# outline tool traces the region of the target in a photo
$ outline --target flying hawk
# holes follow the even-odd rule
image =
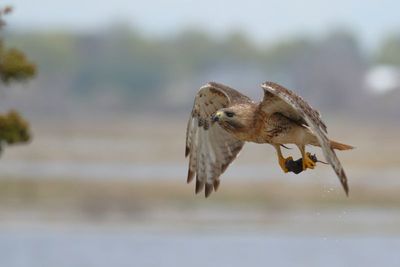
[[[202,191],[205,186],[205,197],[218,189],[221,175],[236,157],[242,148],[245,142],[266,143],[271,144],[276,150],[280,167],[284,172],[288,172],[288,161],[294,162],[292,157],[284,158],[281,151],[281,146],[288,144],[295,144],[302,153],[302,170],[314,169],[317,160],[311,154],[306,152],[305,145],[320,146],[325,157],[336,173],[347,195],[348,191],[347,178],[342,166],[333,149],[344,150],[352,149],[354,147],[330,140],[327,136],[327,127],[321,119],[319,112],[315,110],[300,97],[292,91],[278,84],[271,82],[266,82],[261,85],[264,91],[264,96],[261,102],[256,103],[246,96],[231,88],[222,84],[211,82],[201,87],[195,98],[194,104],[187,127],[185,156],[189,158],[189,164],[187,182],[190,183],[196,176],[196,194]]]

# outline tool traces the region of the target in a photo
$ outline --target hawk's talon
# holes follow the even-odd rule
[[[287,162],[289,161],[293,161],[293,159],[290,155],[290,157],[286,158],[283,157],[279,158],[279,164],[282,170],[286,173],[290,172],[289,171],[289,169],[285,166],[287,166]]]
[[[303,159],[303,170],[310,169],[314,169],[316,165],[316,163],[313,159],[313,155],[312,157],[311,153],[307,152],[305,155],[305,157]]]

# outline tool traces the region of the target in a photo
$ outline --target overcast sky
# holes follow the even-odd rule
[[[366,46],[372,46],[380,39],[391,32],[400,32],[400,0],[337,0],[333,1],[313,0],[249,0],[243,1],[201,0],[197,1],[183,0],[162,0],[158,1],[148,0],[143,1],[121,0],[104,1],[96,0],[11,0],[0,2],[15,6],[15,13],[8,18],[9,24],[19,28],[61,29],[84,31],[103,28],[112,23],[127,23],[147,34],[163,35],[172,34],[189,27],[195,27],[207,30],[216,34],[225,33],[236,30],[241,30],[257,41],[264,41],[270,39],[302,34],[322,34],[334,28],[345,28],[356,32]]]

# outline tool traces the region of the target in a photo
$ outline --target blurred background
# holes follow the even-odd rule
[[[92,0],[29,1],[16,0],[2,3],[13,7],[13,12],[4,17],[7,24],[0,32],[3,45],[21,50],[36,67],[35,76],[23,82],[1,83],[0,112],[17,109],[29,123],[33,138],[29,144],[6,148],[0,160],[0,265],[10,267],[153,266],[396,266],[400,261],[400,158],[400,15],[400,2],[388,0],[376,1],[346,0],[330,1],[249,0],[244,3],[205,0],[139,1],[116,0],[107,4]],[[331,138],[355,146],[356,150],[338,153],[349,179],[350,197],[346,198],[332,169],[321,164],[314,170],[297,175],[282,173],[272,146],[247,144],[239,157],[222,177],[220,190],[209,198],[194,194],[194,184],[186,185],[187,163],[184,154],[186,123],[198,88],[209,81],[217,81],[231,86],[257,100],[262,97],[261,83],[267,80],[278,82],[296,91],[323,114]],[[285,152],[298,158],[300,154],[294,149]]]

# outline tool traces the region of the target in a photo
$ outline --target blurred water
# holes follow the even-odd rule
[[[146,180],[153,178],[167,180],[185,177],[187,172],[187,162],[181,162],[150,163],[114,162],[83,162],[70,160],[56,161],[10,161],[4,160],[0,166],[0,177],[6,177],[37,178],[55,178],[66,177],[98,179],[109,179],[110,177],[123,179]],[[261,166],[258,164],[250,164],[239,166],[232,173],[234,177],[261,178],[266,176],[264,171],[269,170],[268,175],[276,175],[281,173],[279,169],[268,163]],[[226,172],[229,174],[229,170]]]
[[[187,166],[187,161],[175,162],[162,162],[152,163],[144,162],[140,163],[124,162],[87,162],[70,160],[54,161],[44,161],[2,160],[0,167],[0,177],[27,178],[47,178],[54,179],[67,177],[77,179],[92,179],[96,180],[103,179],[116,179],[140,181],[141,180],[147,181],[156,179],[163,180],[186,180]],[[264,181],[270,179],[280,179],[284,177],[286,182],[295,183],[301,183],[308,182],[315,183],[315,180],[320,177],[331,177],[325,181],[328,184],[337,184],[336,176],[330,166],[322,166],[311,172],[307,172],[297,175],[291,173],[284,175],[275,163],[269,162],[261,164],[234,164],[225,172],[224,177],[229,177],[229,180],[243,181],[244,176],[246,180],[259,180]],[[387,167],[383,169],[374,166],[366,167],[361,168],[346,168],[352,183],[362,184],[377,187],[385,187],[400,186],[399,171],[399,166]]]
[[[157,229],[113,228],[101,228],[79,227],[72,229],[42,226],[40,228],[24,227],[16,227],[0,230],[0,266],[15,267],[65,267],[158,266],[172,267],[181,266],[217,266],[221,267],[248,266],[382,266],[397,266],[400,262],[400,236],[383,236],[359,235],[331,236],[278,234],[250,229],[232,232],[204,231],[197,232],[192,230],[180,231],[157,231]]]

